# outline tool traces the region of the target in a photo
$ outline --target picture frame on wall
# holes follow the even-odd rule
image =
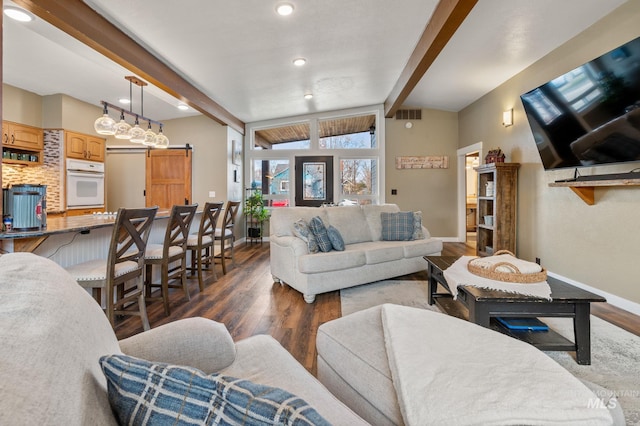
[[[233,140],[232,141],[232,164],[240,166],[241,164],[242,166],[242,145],[241,141]]]
[[[306,156],[304,157],[296,157],[295,161],[296,179],[296,183],[295,202],[297,206],[311,206],[315,207],[333,203],[333,156]]]

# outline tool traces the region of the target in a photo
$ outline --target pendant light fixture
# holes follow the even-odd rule
[[[101,101],[103,108],[103,115],[94,121],[94,128],[97,133],[103,135],[112,135],[119,139],[128,140],[134,143],[140,143],[149,147],[167,148],[169,145],[169,140],[162,132],[163,123],[151,119],[144,116],[144,96],[143,98],[144,87],[148,84],[134,76],[125,76],[125,79],[129,81],[130,89],[129,97],[130,105],[129,112],[105,101]],[[134,84],[140,87],[140,114],[133,113],[132,85]],[[116,123],[109,115],[108,108],[110,107],[113,109],[120,110],[120,121]],[[131,126],[125,119],[125,114],[135,117],[134,126]],[[146,132],[139,124],[140,120],[147,121],[148,125]],[[160,131],[157,135],[152,131],[152,123],[158,125]]]
[[[110,117],[108,113],[107,104],[103,102],[103,116],[102,116],[95,120],[94,124],[94,128],[97,133],[103,135],[115,135],[115,125],[116,125],[115,121]]]
[[[128,133],[131,129],[131,125],[128,124],[125,120],[124,114],[124,110],[121,110],[120,120],[115,126],[115,132],[114,136],[118,139],[130,139],[132,136]]]

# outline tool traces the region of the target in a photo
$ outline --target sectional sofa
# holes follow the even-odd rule
[[[381,213],[400,213],[400,208],[396,204],[324,207],[294,207],[273,209],[270,221],[270,262],[271,272],[276,282],[285,283],[303,294],[306,303],[313,303],[317,294],[328,292],[412,273],[426,269],[426,262],[423,257],[429,255],[440,255],[442,248],[442,241],[430,236],[429,232],[423,225],[421,228],[424,238],[406,241],[387,241],[382,238],[383,229]],[[314,253],[310,253],[307,243],[294,234],[294,223],[301,219],[309,222],[315,216],[320,217],[326,226],[333,226],[338,230],[345,244],[345,250]]]

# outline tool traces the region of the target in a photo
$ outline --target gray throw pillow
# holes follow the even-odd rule
[[[412,239],[414,231],[414,216],[413,212],[399,212],[393,213],[381,212],[382,232],[382,240],[391,241],[408,241]]]
[[[303,240],[307,245],[309,253],[316,253],[320,250],[317,242],[313,233],[310,229],[308,223],[304,219],[300,219],[294,223],[293,228],[293,232],[295,236]]]
[[[314,235],[319,247],[322,252],[328,252],[332,250],[332,244],[327,233],[327,230],[322,220],[319,216],[317,216],[312,218],[309,224],[309,227]]]
[[[421,211],[417,211],[413,213],[414,217],[414,228],[412,237],[411,240],[425,239],[425,237],[424,233],[422,229],[422,213]]]
[[[345,251],[345,244],[343,239],[338,229],[331,225],[326,228],[328,236],[331,242],[333,249],[337,251]]]

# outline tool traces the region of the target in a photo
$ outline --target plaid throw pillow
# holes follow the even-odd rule
[[[327,232],[327,230],[322,220],[318,215],[310,220],[309,226],[316,240],[319,247],[322,252],[328,252],[332,250],[332,244]]]
[[[412,239],[414,231],[414,216],[413,212],[394,212],[396,213],[381,212],[382,232],[382,240],[391,241],[407,241]]]
[[[245,380],[215,374],[206,375],[198,369],[151,362],[124,355],[101,356],[100,365],[107,379],[109,403],[116,413],[120,424],[143,425],[254,425],[330,425],[317,412],[303,400],[281,389],[258,384]]]

